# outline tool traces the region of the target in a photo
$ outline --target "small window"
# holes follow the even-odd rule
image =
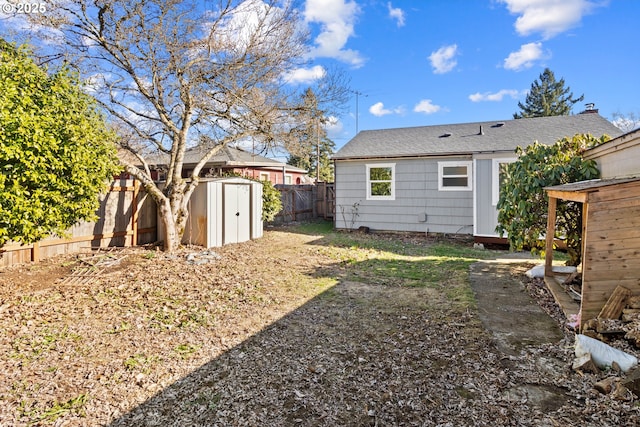
[[[372,164],[370,165],[366,165],[367,171],[367,200],[395,200],[395,164]]]
[[[292,185],[293,182],[292,175],[288,174],[285,174],[285,182],[283,182],[287,185]]]
[[[267,172],[261,172],[259,176],[259,179],[262,181],[270,181],[270,174]]]
[[[439,191],[468,191],[472,190],[471,175],[471,168],[472,162],[438,162],[438,187]]]

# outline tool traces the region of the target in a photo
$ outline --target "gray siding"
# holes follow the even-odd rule
[[[471,161],[470,155],[457,157],[420,159],[402,159],[379,161],[336,161],[336,181],[335,188],[336,196],[335,223],[337,229],[355,229],[365,225],[373,230],[386,231],[429,232],[471,234],[473,223],[473,191],[438,191],[438,161]],[[366,200],[366,164],[395,163],[395,200]]]

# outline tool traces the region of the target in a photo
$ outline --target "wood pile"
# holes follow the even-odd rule
[[[588,319],[584,324],[582,329],[582,333],[590,337],[598,339],[604,342],[610,342],[615,339],[624,338],[637,348],[640,348],[640,296],[633,296],[630,290],[622,286],[618,286],[614,291],[596,319]]]
[[[600,312],[597,318],[588,320],[583,324],[582,333],[586,336],[597,339],[605,343],[616,342],[623,339],[636,348],[640,348],[640,296],[633,296],[631,290],[619,285],[614,291]],[[615,398],[621,400],[633,399],[632,395],[640,398],[640,368],[636,368],[627,373],[626,377],[621,378],[619,366],[614,362],[611,367],[611,373],[617,374],[598,381],[593,387],[603,394],[610,394]],[[575,371],[597,374],[601,371],[595,365],[590,355],[574,359],[573,367]]]

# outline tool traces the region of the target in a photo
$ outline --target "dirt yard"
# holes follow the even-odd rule
[[[526,347],[516,356],[501,353],[479,320],[473,302],[469,302],[468,280],[459,270],[445,270],[426,285],[404,285],[415,278],[410,271],[382,280],[376,270],[387,252],[352,244],[337,246],[325,237],[284,229],[267,230],[263,239],[208,251],[190,247],[172,255],[146,249],[126,249],[63,257],[33,266],[0,269],[0,426],[54,425],[59,426],[578,426],[639,425],[640,415],[637,403],[599,394],[592,388],[597,376],[571,372],[572,346],[570,335],[559,343]],[[433,243],[425,239],[408,239],[402,247],[414,255]],[[412,265],[425,266],[440,263],[424,256],[424,264],[406,263],[407,269]]]

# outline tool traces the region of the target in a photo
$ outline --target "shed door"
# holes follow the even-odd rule
[[[223,244],[243,242],[250,239],[250,186],[245,184],[235,184],[225,183],[223,186],[224,206],[223,225],[224,229],[223,236]]]

